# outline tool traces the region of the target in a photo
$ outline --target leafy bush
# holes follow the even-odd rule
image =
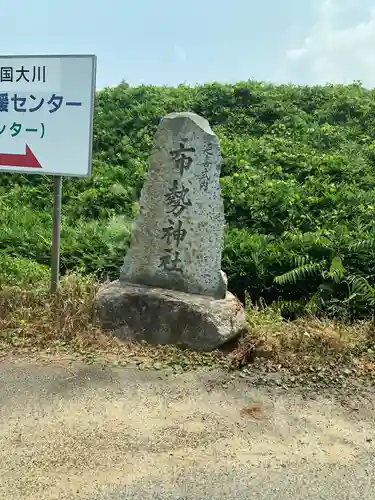
[[[131,232],[131,221],[125,216],[118,215],[97,220],[88,220],[83,218],[73,219],[66,215],[62,216],[60,259],[62,274],[70,270],[76,270],[83,273],[95,273],[98,278],[115,278],[122,263],[124,254],[129,244]],[[0,246],[6,257],[13,257],[17,259],[28,259],[36,265],[41,264],[49,266],[51,258],[51,235],[52,229],[51,216],[48,212],[34,209],[30,205],[14,209],[8,204],[2,206],[0,224]],[[3,269],[4,264],[0,259],[0,277],[3,273],[8,274]]]
[[[46,284],[50,275],[48,267],[26,258],[16,258],[5,255],[0,255],[0,289],[4,286],[11,286],[15,285],[22,286],[32,285],[38,282],[41,283],[45,282]]]
[[[73,269],[100,277],[116,277],[129,241],[131,224],[146,171],[154,133],[161,118],[171,111],[194,111],[207,118],[221,141],[223,162],[221,182],[227,220],[223,267],[228,274],[230,288],[242,298],[247,294],[256,302],[262,297],[265,301],[282,303],[286,314],[292,317],[306,312],[306,306],[320,294],[321,312],[350,318],[370,316],[373,309],[370,296],[375,284],[375,255],[373,246],[356,244],[373,239],[375,214],[375,93],[356,83],[346,86],[336,85],[305,87],[289,85],[274,85],[249,81],[232,85],[210,84],[194,87],[182,85],[176,88],[143,86],[133,88],[125,83],[98,92],[94,126],[94,175],[89,179],[65,179],[63,190],[62,243],[61,256],[62,273]],[[2,255],[48,265],[50,260],[52,181],[47,177],[0,174],[0,251]],[[337,284],[332,273],[340,260],[344,273]],[[331,288],[329,294],[321,292],[328,282]],[[0,262],[0,274],[7,267]]]

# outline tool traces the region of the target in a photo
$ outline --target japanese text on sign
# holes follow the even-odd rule
[[[38,98],[31,94],[26,97],[15,93],[11,95],[8,93],[0,93],[0,112],[8,112],[12,110],[16,112],[28,112],[33,113],[40,110],[42,107],[48,109],[48,113],[56,113],[63,105],[73,107],[82,106],[82,102],[76,101],[65,101],[63,96],[61,95],[52,94],[50,98],[45,99],[40,97]]]
[[[185,147],[185,142],[180,142],[179,146],[180,146],[178,150],[174,150],[169,153],[175,162],[176,166],[179,169],[181,177],[183,174],[185,169],[188,169],[191,165],[194,159],[190,156],[185,153],[194,153],[196,148],[189,147],[191,148]]]
[[[9,56],[0,56],[0,172],[16,172],[30,174],[40,172],[49,175],[86,177],[90,175],[92,163],[93,118],[95,88],[96,60],[95,55],[23,55]]]
[[[177,180],[174,180],[172,186],[164,196],[166,203],[168,207],[167,213],[170,213],[177,217],[188,207],[192,205],[190,200],[187,196],[190,190],[182,184],[180,188]]]
[[[180,252],[178,249],[180,245],[185,239],[187,235],[187,230],[183,227],[183,223],[181,219],[176,220],[172,217],[179,217],[183,211],[192,206],[192,203],[189,197],[189,189],[182,183],[175,179],[165,195],[164,196],[167,207],[166,213],[170,215],[168,221],[169,225],[163,228],[163,233],[162,240],[165,240],[169,248],[165,248],[165,254],[160,257],[160,262],[159,267],[166,271],[171,271],[183,273],[182,262],[180,258]],[[189,169],[193,161],[192,153],[195,153],[195,148],[185,146],[186,141],[184,139],[179,145],[179,149],[168,152],[175,164],[181,177],[183,176],[185,170]]]
[[[44,123],[40,123],[40,127],[34,128],[36,127],[23,127],[23,125],[19,123],[13,122],[12,126],[7,127],[6,125],[1,125],[0,123],[0,136],[8,130],[9,130],[9,135],[12,137],[17,137],[21,132],[33,132],[38,134],[39,132],[40,136],[38,137],[43,138],[45,134],[45,128]]]
[[[10,83],[16,83],[22,80],[26,82],[41,82],[46,83],[46,66],[36,66],[34,65],[27,68],[22,65],[18,68],[15,68],[11,66],[0,66],[0,84],[5,82]]]
[[[209,178],[209,171],[212,160],[212,143],[205,143],[203,149],[204,159],[202,164],[203,168],[201,173],[199,176],[199,180],[201,189],[206,192],[208,189],[210,176]]]

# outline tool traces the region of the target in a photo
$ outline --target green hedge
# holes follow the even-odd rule
[[[89,179],[64,179],[63,201],[62,270],[77,269],[103,277],[115,278],[128,244],[132,220],[147,167],[154,132],[161,118],[169,112],[190,110],[206,117],[220,138],[223,156],[222,185],[227,221],[223,267],[228,274],[230,287],[242,298],[248,293],[254,300],[262,297],[271,302],[276,300],[305,305],[323,285],[331,286],[330,301],[347,297],[351,290],[344,277],[363,276],[371,287],[375,281],[375,257],[373,244],[354,247],[358,241],[373,239],[375,215],[375,93],[358,84],[306,87],[243,82],[233,85],[212,84],[194,87],[180,86],[176,88],[145,86],[132,88],[125,84],[98,92],[94,128],[94,176]],[[7,256],[30,259],[40,264],[48,264],[50,259],[51,207],[52,185],[49,177],[0,174],[0,252]],[[339,284],[328,272],[336,256],[345,268]],[[294,282],[276,283],[274,278],[304,265]],[[318,263],[322,272],[313,272],[313,263]]]

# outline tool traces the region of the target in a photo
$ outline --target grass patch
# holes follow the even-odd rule
[[[0,350],[3,354],[12,353],[44,352],[53,353],[60,352],[79,355],[89,362],[99,358],[105,358],[120,364],[135,362],[142,368],[150,367],[159,368],[170,366],[176,371],[182,371],[190,367],[199,366],[223,365],[228,364],[221,352],[201,353],[178,349],[173,346],[153,346],[140,342],[121,342],[96,326],[93,320],[95,309],[94,298],[101,284],[91,277],[74,274],[69,274],[62,278],[59,293],[52,297],[48,292],[49,284],[48,279],[33,285],[25,283],[20,286],[9,285],[0,287]]]
[[[50,274],[50,271],[48,267],[26,258],[16,258],[5,254],[6,255],[0,255],[0,287],[23,285],[29,286],[39,282],[47,282]]]
[[[232,364],[237,367],[241,367],[260,358],[270,362],[275,365],[285,367],[297,372],[312,370],[320,366],[336,364],[347,365],[359,364],[359,360],[366,360],[370,365],[374,359],[375,343],[372,321],[358,321],[350,324],[339,321],[311,316],[301,317],[293,321],[287,321],[282,317],[280,309],[275,305],[271,307],[262,308],[249,304],[246,309],[249,330],[247,335],[239,341],[238,346],[232,354]]]
[[[185,350],[172,346],[154,346],[137,342],[123,343],[102,330],[93,322],[94,310],[94,298],[100,285],[93,277],[71,274],[63,277],[58,295],[52,296],[48,293],[49,280],[43,267],[37,285],[27,278],[19,287],[12,284],[0,286],[0,349],[4,356],[10,353],[40,352],[77,354],[90,363],[100,358],[123,364],[134,361],[141,368],[151,367],[158,368],[171,367],[177,372],[200,366],[223,367],[229,369],[242,369],[255,361],[274,366],[285,367],[298,372],[308,371],[322,365],[355,365],[366,371],[374,369],[374,342],[371,322],[360,322],[350,325],[319,318],[309,317],[288,322],[283,319],[277,307],[260,308],[251,305],[247,307],[249,333],[237,343],[229,353],[223,350],[210,353],[201,353]]]

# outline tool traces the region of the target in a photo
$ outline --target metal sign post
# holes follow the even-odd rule
[[[95,94],[96,64],[96,55],[40,55],[0,56],[0,85],[2,120],[2,128],[0,136],[0,172],[10,172],[22,174],[54,175],[53,229],[52,234],[51,293],[56,293],[59,286],[61,197],[63,177],[90,177],[92,167],[93,114]]]
[[[51,270],[51,281],[50,292],[54,295],[57,291],[59,286],[60,272],[60,243],[61,221],[62,184],[62,176],[54,176],[54,195],[53,208],[52,221],[53,225],[52,230],[52,247]]]

